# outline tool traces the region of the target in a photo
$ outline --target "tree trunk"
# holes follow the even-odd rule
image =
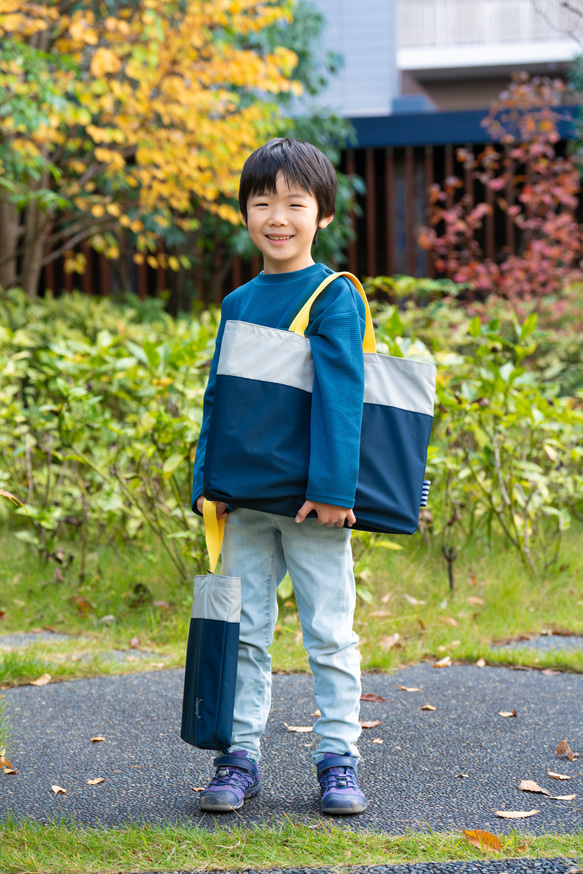
[[[4,197],[0,196],[0,288],[8,289],[16,284],[17,269],[16,253],[20,232],[19,216],[13,205],[7,201]],[[5,261],[8,257],[11,260]]]
[[[37,202],[32,201],[27,207],[25,213],[24,250],[21,273],[21,284],[27,295],[32,301],[38,297],[38,287],[43,264],[45,231],[50,221],[50,216],[42,212]],[[37,189],[47,188],[49,183],[48,171],[43,171]]]

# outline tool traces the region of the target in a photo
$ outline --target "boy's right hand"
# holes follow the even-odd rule
[[[331,527],[335,526],[341,528],[347,522],[349,527],[355,524],[356,520],[353,510],[350,508],[345,508],[333,505],[306,500],[296,515],[295,520],[298,523],[303,522],[310,512],[315,511],[317,516],[316,520],[318,525],[324,525],[327,527]]]
[[[227,504],[223,502],[219,502],[213,501],[216,507],[217,515],[217,519],[222,519],[227,517]],[[203,514],[203,510],[204,496],[202,495],[197,498],[196,505],[198,510],[201,515]]]

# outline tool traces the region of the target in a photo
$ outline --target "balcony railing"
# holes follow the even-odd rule
[[[494,43],[572,40],[572,35],[583,33],[583,17],[562,6],[559,0],[397,0],[397,48],[414,48],[426,46],[453,46]]]

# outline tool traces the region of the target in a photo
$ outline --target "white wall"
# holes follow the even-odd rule
[[[393,98],[398,96],[398,79],[395,48],[395,17],[394,0],[311,0],[324,15],[327,21],[324,37],[325,47],[344,55],[345,64],[339,74],[331,79],[330,87],[317,99],[320,104],[334,109],[344,116],[370,116],[390,114]]]

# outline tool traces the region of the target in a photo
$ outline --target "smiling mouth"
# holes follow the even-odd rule
[[[293,235],[275,235],[270,234],[266,235],[268,239],[275,241],[283,241],[288,240],[293,238]]]

